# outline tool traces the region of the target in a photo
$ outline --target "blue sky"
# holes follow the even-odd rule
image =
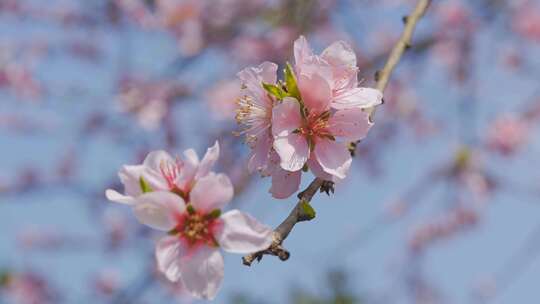
[[[297,225],[285,243],[292,256],[286,263],[270,256],[249,268],[242,266],[239,255],[226,255],[225,279],[216,303],[224,303],[232,293],[244,292],[272,303],[284,303],[293,285],[324,294],[324,271],[338,267],[351,275],[353,288],[376,294],[403,294],[403,265],[406,261],[406,240],[412,225],[442,211],[447,188],[435,186],[416,212],[397,223],[378,225],[374,237],[360,243],[356,237],[384,212],[384,203],[411,185],[430,168],[451,157],[460,144],[458,102],[471,102],[469,109],[476,112],[472,133],[481,133],[490,119],[500,112],[520,109],[520,104],[535,94],[540,57],[528,56],[532,73],[509,75],[493,65],[499,43],[513,40],[500,27],[482,28],[475,46],[475,72],[478,76],[478,89],[473,93],[453,84],[429,55],[421,57],[420,72],[411,84],[419,95],[422,108],[446,128],[428,141],[417,140],[408,132],[380,153],[385,174],[378,178],[369,177],[360,166],[354,166],[347,180],[336,187],[336,193],[330,197],[318,194],[313,202],[318,215],[314,221]],[[53,46],[72,37],[91,37],[106,49],[105,62],[98,65],[78,61],[56,52],[37,65],[39,78],[50,84],[50,94],[42,103],[34,104],[23,101],[6,92],[0,92],[0,114],[18,115],[26,120],[45,124],[47,128],[22,135],[0,127],[0,179],[8,179],[24,167],[35,166],[46,174],[67,149],[73,149],[80,155],[76,183],[85,188],[94,189],[107,183],[121,165],[133,161],[133,151],[146,144],[153,149],[163,148],[163,134],[158,131],[148,131],[137,126],[135,120],[119,112],[113,100],[114,85],[120,63],[127,64],[131,71],[157,77],[166,71],[176,52],[174,41],[165,35],[134,31],[121,34],[99,27],[88,33],[67,31],[37,22],[8,20],[0,17],[0,35],[6,40],[34,37],[51,41]],[[149,260],[157,234],[118,254],[105,253],[97,247],[74,251],[69,249],[51,252],[26,252],[16,246],[15,234],[27,226],[69,232],[89,242],[99,242],[103,229],[92,212],[92,204],[130,216],[128,208],[108,203],[104,197],[96,200],[72,191],[69,185],[14,195],[0,194],[0,265],[16,269],[36,269],[51,276],[54,284],[66,291],[67,303],[88,301],[88,279],[99,269],[110,267],[118,269],[124,283],[134,281]],[[436,245],[425,254],[423,266],[425,276],[443,292],[449,303],[469,303],[471,287],[484,277],[498,271],[526,240],[529,234],[540,222],[540,207],[535,196],[500,190],[484,207],[480,224],[474,229]],[[194,146],[201,155],[208,141],[204,134],[221,125],[210,120],[205,104],[194,98],[175,110],[175,123],[182,139],[180,151]],[[270,180],[259,180],[239,198],[242,208],[272,226],[278,225],[296,202],[292,198],[284,201],[272,200],[267,192]],[[536,158],[540,149],[536,133],[518,158],[487,157],[483,160],[491,170],[514,181],[533,186],[537,184]],[[239,67],[226,61],[227,55],[209,49],[196,64],[176,75],[175,79],[192,82],[200,90],[222,77],[232,77]],[[369,15],[359,9],[349,10],[341,5],[333,18],[356,40],[359,47],[366,48],[370,44],[361,38],[374,28],[366,26],[381,13],[392,23],[385,26],[399,30],[401,9]],[[537,286],[540,264],[535,258],[522,274],[494,303],[529,303],[539,296]],[[113,123],[130,128],[127,140],[102,134],[80,139],[81,120],[90,112],[104,109]],[[160,291],[154,288],[143,296],[151,302],[160,297]],[[410,62],[404,62],[398,73],[417,68]],[[429,31],[429,19],[419,29],[420,35]],[[527,52],[538,53],[537,45]],[[74,86],[82,90],[65,90]]]

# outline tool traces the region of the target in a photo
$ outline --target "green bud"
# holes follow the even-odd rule
[[[316,217],[316,213],[313,207],[307,201],[303,201],[301,204],[302,211],[305,218],[305,220],[311,220]]]

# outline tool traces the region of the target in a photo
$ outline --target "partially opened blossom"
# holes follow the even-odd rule
[[[277,80],[277,65],[266,61],[257,67],[248,67],[237,74],[242,82],[243,88],[238,103],[236,119],[242,129],[239,133],[246,135],[246,141],[252,150],[248,165],[249,172],[259,171],[264,176],[272,176],[272,186],[270,191],[275,198],[285,198],[290,196],[298,189],[300,182],[300,171],[294,172],[287,172],[280,168],[279,163],[279,157],[273,148],[272,123],[272,111],[277,100],[264,89],[263,84],[275,84]]]
[[[250,216],[237,210],[232,210],[221,215],[221,208],[233,197],[233,189],[228,177],[222,174],[212,173],[198,180],[190,195],[190,199],[187,204],[180,196],[170,192],[162,191],[146,193],[136,199],[134,210],[135,215],[140,222],[158,230],[168,232],[169,236],[164,237],[157,243],[156,254],[158,268],[171,281],[180,282],[194,297],[208,299],[214,298],[221,284],[224,272],[223,258],[218,248],[229,252],[245,254],[267,248],[271,243],[272,230],[268,227],[261,224]]]
[[[124,194],[121,194],[114,190],[110,189],[106,190],[106,195],[109,200],[126,204],[134,204],[134,198],[142,194],[145,191],[141,188],[141,184],[145,185],[150,189],[154,191],[171,191],[179,194],[186,198],[194,185],[196,180],[207,175],[219,156],[219,145],[217,141],[212,148],[208,149],[202,160],[199,160],[197,153],[192,149],[185,150],[182,157],[173,158],[166,151],[154,151],[149,153],[141,165],[126,165],[121,168],[118,175],[124,186]]]
[[[275,84],[277,79],[277,65],[269,62],[265,62],[257,67],[249,67],[239,72],[238,76],[242,82],[243,88],[241,96],[238,100],[238,107],[236,116],[236,120],[242,129],[239,133],[245,135],[247,143],[253,150],[248,167],[249,171],[264,170],[268,164],[269,155],[272,144],[271,126],[272,116],[272,110],[275,102],[274,98],[267,93],[262,85],[264,83]]]

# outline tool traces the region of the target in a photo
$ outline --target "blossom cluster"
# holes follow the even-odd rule
[[[349,44],[340,41],[331,45],[318,56],[313,53],[303,36],[294,43],[295,66],[286,65],[283,82],[277,79],[277,65],[270,62],[242,70],[238,75],[242,83],[241,96],[236,118],[242,127],[240,134],[245,134],[252,151],[248,166],[249,170],[272,176],[271,194],[277,198],[286,198],[298,190],[302,172],[309,169],[319,178],[330,181],[337,181],[345,178],[352,161],[347,144],[364,138],[372,125],[368,110],[382,103],[382,93],[377,89],[358,87],[356,57]],[[194,149],[185,150],[183,157],[172,158],[166,151],[152,151],[141,165],[123,166],[118,175],[124,186],[124,195],[112,189],[105,191],[109,200],[131,206],[135,216],[141,223],[169,234],[158,241],[155,253],[159,270],[172,282],[179,282],[195,298],[214,299],[223,278],[224,264],[219,248],[230,252],[246,254],[267,249],[272,243],[273,231],[247,214],[234,210],[222,214],[221,209],[233,198],[233,187],[228,176],[210,171],[219,156],[219,146],[217,142],[200,161]]]
[[[370,119],[368,110],[382,103],[382,92],[374,88],[359,87],[356,57],[351,47],[343,41],[334,42],[319,55],[314,54],[306,39],[302,36],[294,42],[294,66],[287,64],[284,73],[284,80],[276,80],[278,67],[275,63],[265,62],[256,67],[248,67],[237,74],[243,84],[242,94],[239,99],[236,119],[242,129],[239,133],[246,135],[246,140],[252,151],[248,166],[250,171],[258,171],[264,176],[272,176],[272,185],[270,191],[275,198],[287,198],[298,190],[302,172],[309,169],[316,176],[322,179],[336,182],[345,178],[350,167],[352,159],[347,144],[363,139],[373,124]]]

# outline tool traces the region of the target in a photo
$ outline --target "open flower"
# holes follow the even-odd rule
[[[210,172],[211,167],[217,159],[219,152],[218,142],[208,150],[203,160],[199,161],[195,152],[191,149],[184,152],[185,159],[174,159],[163,151],[156,151],[149,154],[142,165],[134,166],[124,166],[119,175],[125,186],[125,195],[109,189],[106,193],[109,200],[127,204],[131,206],[136,218],[142,223],[152,228],[167,232],[168,236],[162,238],[157,244],[156,253],[158,268],[170,281],[179,282],[194,298],[213,299],[219,289],[224,273],[223,257],[218,249],[242,254],[264,250],[272,243],[272,229],[260,223],[249,215],[237,210],[232,210],[222,214],[221,209],[233,198],[233,187],[227,175]]]
[[[272,241],[272,229],[262,224],[249,215],[237,210],[232,210],[221,215],[221,208],[230,201],[233,195],[233,189],[228,177],[222,174],[211,173],[198,180],[190,194],[190,200],[187,202],[178,195],[167,191],[150,192],[137,197],[133,210],[137,218],[140,222],[158,230],[168,232],[169,236],[163,237],[158,243],[156,249],[156,257],[159,269],[170,280],[174,282],[181,282],[194,298],[213,299],[219,289],[224,273],[224,263],[219,248],[229,252],[244,254],[261,250],[268,248]]]
[[[126,165],[122,167],[118,174],[119,177],[124,186],[124,196],[113,189],[106,190],[106,196],[109,200],[126,204],[133,204],[134,198],[145,192],[140,185],[144,185],[148,190],[159,191],[161,190],[174,192],[182,196],[186,199],[196,180],[207,175],[219,156],[219,145],[217,141],[213,147],[209,148],[202,160],[199,160],[196,152],[192,149],[185,150],[183,158],[174,158],[164,151],[154,151],[149,153],[141,165]]]
[[[274,138],[273,146],[280,158],[280,165],[286,171],[295,172],[303,168],[307,164],[314,174],[320,178],[327,180],[344,179],[352,161],[346,143],[364,138],[372,125],[368,112],[363,110],[379,105],[382,101],[382,93],[375,89],[357,87],[357,76],[356,57],[350,46],[340,41],[333,43],[319,56],[313,54],[304,37],[300,37],[295,43],[296,78],[299,95],[284,97],[282,101],[273,108],[272,131]]]

